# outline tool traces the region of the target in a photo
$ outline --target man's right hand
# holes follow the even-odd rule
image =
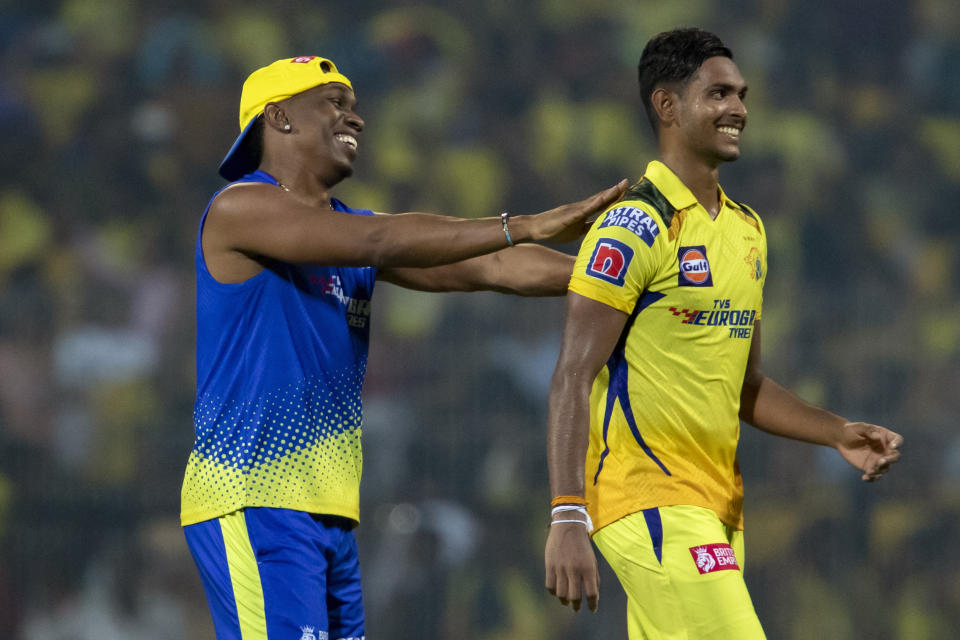
[[[599,577],[596,558],[585,525],[578,523],[559,523],[551,525],[545,549],[546,589],[559,599],[564,606],[570,605],[575,612],[580,609],[582,596],[586,598],[588,608],[594,613],[598,608],[599,590]]]
[[[623,196],[629,183],[625,178],[614,186],[597,193],[587,199],[563,205],[539,214],[514,218],[517,222],[528,226],[526,230],[531,240],[535,242],[564,243],[573,241],[582,236],[589,228],[592,216],[601,212]]]

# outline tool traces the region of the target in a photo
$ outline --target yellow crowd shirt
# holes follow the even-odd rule
[[[721,209],[713,220],[690,191],[664,163],[650,162],[642,179],[627,192],[625,199],[611,206],[596,222],[582,244],[569,287],[571,291],[623,311],[630,316],[618,344],[594,382],[590,399],[590,431],[586,467],[586,499],[596,530],[624,516],[647,508],[682,504],[710,508],[727,525],[742,529],[742,483],[736,457],[740,395],[755,321],[760,319],[766,267],[766,238],[761,220],[749,207],[732,201],[721,191]]]

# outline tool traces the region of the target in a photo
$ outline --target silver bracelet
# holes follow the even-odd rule
[[[508,229],[508,219],[510,215],[508,211],[503,211],[500,215],[501,224],[509,246],[511,247],[515,246]]]

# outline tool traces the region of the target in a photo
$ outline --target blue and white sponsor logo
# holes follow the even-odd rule
[[[623,206],[609,211],[599,228],[603,228],[616,226],[630,230],[643,240],[648,247],[652,247],[654,241],[660,231],[655,221],[645,212],[639,208],[628,206]]]

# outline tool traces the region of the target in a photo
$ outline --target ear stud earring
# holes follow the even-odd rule
[[[287,124],[285,124],[283,128],[284,130],[289,132],[291,130],[291,126],[288,122]]]

